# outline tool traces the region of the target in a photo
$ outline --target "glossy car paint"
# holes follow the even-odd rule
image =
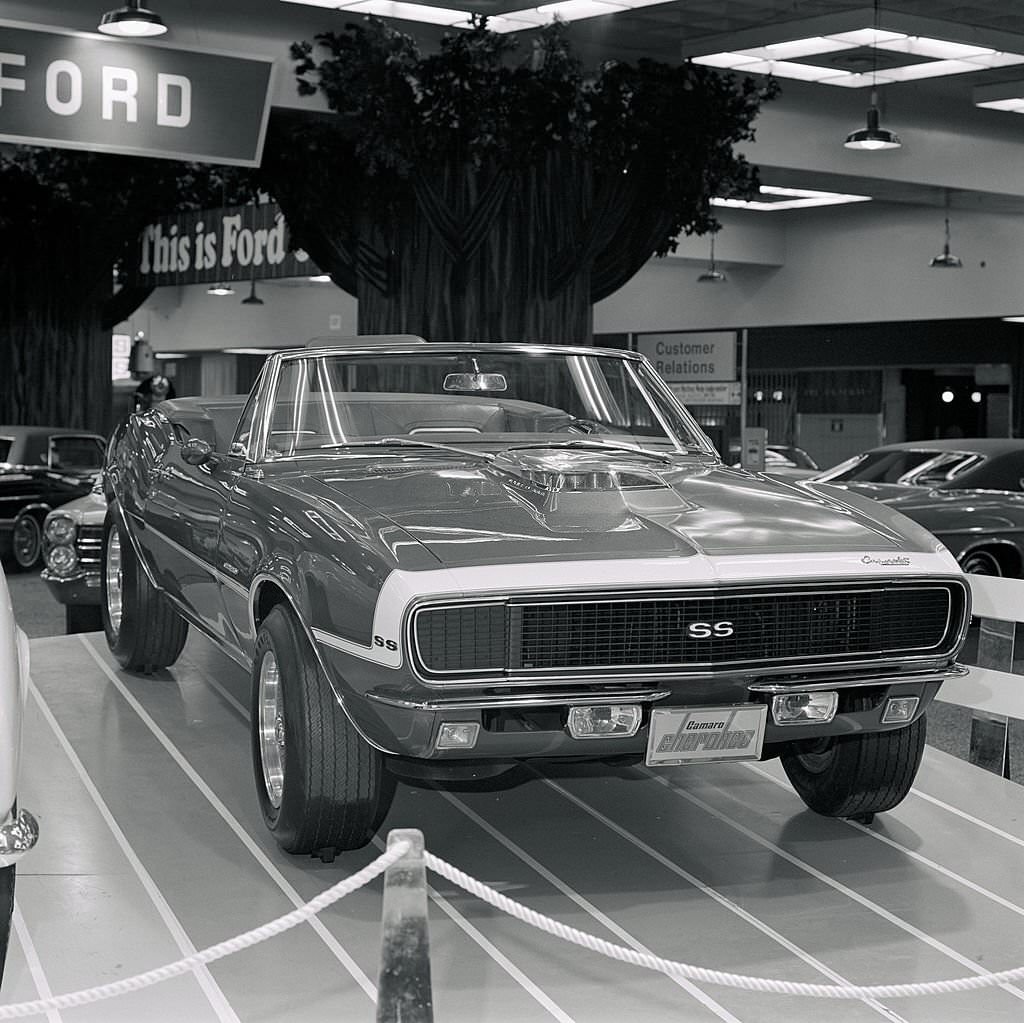
[[[669,465],[640,455],[546,448],[509,454],[500,466],[469,455],[390,448],[255,463],[225,444],[204,465],[187,464],[174,423],[160,409],[132,417],[117,439],[107,470],[108,482],[131,539],[155,583],[172,597],[182,612],[243,665],[249,665],[258,623],[277,594],[287,600],[302,623],[347,713],[368,741],[386,752],[421,758],[509,757],[572,753],[591,757],[642,752],[645,738],[588,740],[585,751],[552,733],[486,734],[474,751],[435,751],[431,745],[439,719],[478,720],[482,705],[588,700],[585,680],[540,679],[496,697],[490,685],[446,687],[422,681],[409,658],[409,613],[422,600],[484,594],[599,591],[812,580],[960,577],[955,561],[924,529],[883,505],[825,486],[791,484],[724,467],[709,450],[673,456]],[[524,488],[516,466],[530,471],[546,461],[586,473],[628,468],[651,484],[641,489],[547,494]],[[896,694],[919,695],[923,710],[937,689],[948,659],[914,665],[930,675],[910,677],[898,658],[871,668]],[[749,701],[749,673],[727,677],[687,677],[687,702]],[[678,674],[618,679],[647,704],[679,681]],[[829,727],[832,733],[882,727],[875,712],[842,715]],[[767,740],[796,739],[822,730],[769,725]]]

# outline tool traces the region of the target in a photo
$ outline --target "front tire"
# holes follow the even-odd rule
[[[125,535],[116,507],[112,506],[108,511],[104,525],[101,583],[101,606],[103,627],[109,647],[122,668],[147,674],[173,664],[179,656],[187,638],[188,626],[165,595],[151,584],[131,545],[130,539]]]
[[[16,518],[12,528],[11,543],[13,557],[16,568],[21,571],[30,571],[40,566],[42,559],[42,550],[43,544],[42,529],[39,521],[31,512],[24,512]]]
[[[252,675],[251,735],[253,764],[260,807],[266,824],[282,848],[289,853],[318,855],[329,861],[335,852],[362,848],[372,839],[391,805],[396,783],[385,767],[382,754],[367,743],[348,720],[292,612],[281,604],[271,610],[258,631]]]
[[[793,743],[781,755],[782,765],[794,788],[809,808],[822,815],[833,817],[864,817],[893,808],[905,798],[912,786],[923,754],[926,732],[926,719],[923,715],[909,725],[895,730],[873,733],[861,733]]]
[[[987,576],[1001,577],[1003,573],[1000,563],[992,553],[982,550],[977,550],[967,554],[962,561],[961,568],[965,574],[975,574]]]

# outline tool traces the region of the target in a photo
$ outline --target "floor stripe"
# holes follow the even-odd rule
[[[60,725],[35,684],[30,680],[28,690],[65,753],[95,806],[136,875],[183,956],[194,955],[197,950],[166,899],[128,840]],[[224,1023],[241,1023],[206,965],[201,965],[192,971],[218,1018]]]
[[[575,1023],[574,1019],[568,1015],[534,982],[441,895],[428,884],[427,889],[428,897],[469,937],[483,950],[555,1019],[562,1023]],[[375,837],[372,842],[380,851],[385,851],[386,845],[379,837]]]
[[[589,804],[550,779],[542,777],[543,782],[649,856],[664,867],[685,880],[701,892],[773,940],[814,969],[838,984],[851,986],[852,982],[792,942],[779,932],[711,887]],[[864,1004],[894,1023],[906,1023],[905,1019],[893,1010],[875,1000],[865,1000]]]
[[[30,974],[33,978],[39,999],[46,999],[53,996],[53,991],[48,981],[35,945],[16,901],[13,917],[13,926],[23,951]],[[46,1013],[47,1020],[51,1023],[62,1023],[62,1018],[58,1009],[48,1009]]]
[[[428,895],[443,912],[519,984],[560,1023],[575,1023],[552,999],[501,952],[442,896],[428,885]],[[203,680],[217,690],[238,712],[246,724],[250,721],[250,712],[222,685],[192,662],[191,666]],[[382,852],[386,847],[381,838],[375,838],[374,843]]]
[[[771,851],[828,886],[836,890],[915,938],[979,976],[988,976],[991,972],[924,931],[909,923],[836,879],[829,876],[815,867],[736,821],[698,797],[678,787],[675,783],[644,768],[645,773],[679,797],[690,802],[759,845]],[[1024,991],[1009,984],[998,985],[1018,999],[1024,1000]]]
[[[870,828],[854,820],[842,819],[845,824],[880,842],[889,846],[960,885],[1020,916],[1024,916],[1024,907],[1007,899],[933,860]],[[794,791],[788,783],[751,764],[747,767],[767,780],[791,793]]]
[[[1007,841],[1024,848],[1024,838],[1013,835],[956,807],[917,789],[912,789],[910,795],[916,796],[993,834]]]
[[[623,942],[635,950],[647,954],[653,954],[651,950],[563,881],[513,841],[498,830],[455,796],[438,788],[436,792],[458,809],[484,831],[547,881],[564,896],[569,899]],[[681,987],[719,1018],[730,1023],[742,1023],[731,1012],[686,978],[668,975],[669,979]]]
[[[102,671],[183,772],[207,800],[277,886],[297,909],[306,903],[230,811],[151,717],[84,635],[79,634],[79,640]],[[311,917],[309,924],[370,999],[376,1003],[376,987],[351,956],[317,917]]]

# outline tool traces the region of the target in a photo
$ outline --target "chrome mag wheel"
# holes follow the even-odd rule
[[[104,571],[105,575],[107,612],[111,628],[115,633],[120,631],[122,618],[123,596],[123,578],[121,548],[119,531],[116,527],[110,529],[108,540]]]
[[[277,661],[272,651],[267,651],[260,664],[258,689],[260,759],[263,779],[269,802],[276,809],[280,809],[284,784],[284,762],[285,748],[284,709],[280,683],[280,673]]]

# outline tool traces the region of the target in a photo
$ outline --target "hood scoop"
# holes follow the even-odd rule
[[[672,489],[657,472],[647,467],[634,465],[615,451],[608,455],[543,449],[539,451],[513,451],[499,453],[491,465],[505,476],[511,476],[542,494],[553,495],[564,493],[617,493],[634,490],[657,490]]]

